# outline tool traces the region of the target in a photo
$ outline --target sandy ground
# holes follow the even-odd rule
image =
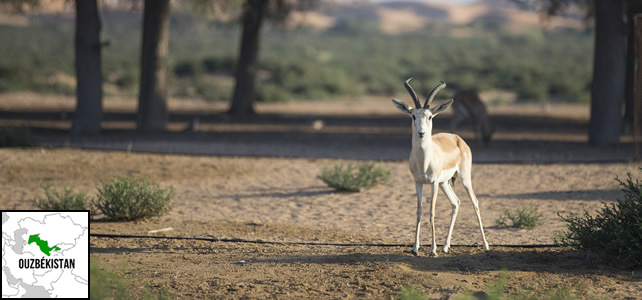
[[[327,187],[317,176],[325,166],[350,162],[319,159],[300,159],[192,156],[145,154],[64,149],[33,149],[25,150],[5,149],[0,152],[0,161],[3,171],[1,200],[5,208],[24,209],[33,208],[28,200],[41,194],[40,183],[61,187],[70,185],[90,194],[96,194],[95,186],[115,175],[144,176],[176,189],[176,207],[167,217],[172,220],[185,221],[227,221],[243,223],[250,222],[260,224],[287,224],[326,229],[340,229],[346,232],[375,237],[382,242],[407,243],[412,241],[416,205],[414,183],[405,162],[380,162],[379,165],[392,170],[390,186],[383,185],[362,193],[339,193]],[[619,195],[619,187],[613,178],[629,172],[636,174],[638,165],[627,163],[605,164],[555,164],[551,165],[497,164],[480,164],[474,166],[472,176],[490,244],[552,244],[552,231],[565,229],[557,213],[581,212],[583,207],[590,211],[598,209],[603,201],[615,200]],[[458,183],[455,190],[462,200],[453,242],[466,245],[481,242],[478,226],[472,206],[462,186]],[[512,230],[495,226],[495,221],[505,210],[534,205],[543,215],[544,224],[533,230]],[[438,198],[436,217],[437,230],[443,235],[450,220],[450,205],[443,195]]]
[[[623,177],[628,172],[639,176],[639,162],[630,161],[632,145],[626,142],[617,149],[593,149],[583,144],[586,112],[576,107],[567,109],[567,117],[552,115],[542,119],[537,108],[518,110],[527,125],[513,130],[513,119],[497,117],[506,130],[489,149],[476,148],[470,132],[461,132],[474,149],[483,153],[473,166],[473,181],[491,251],[485,252],[477,245],[482,241],[472,206],[460,183],[455,190],[463,201],[454,231],[452,252],[435,258],[427,257],[430,233],[424,217],[420,257],[407,254],[413,240],[416,204],[414,186],[404,160],[410,147],[406,143],[407,120],[398,121],[380,111],[380,116],[395,126],[386,134],[367,131],[378,125],[360,115],[331,119],[352,105],[338,102],[315,108],[315,104],[281,104],[281,108],[263,107],[264,111],[291,110],[292,114],[261,119],[264,123],[248,120],[205,119],[204,126],[184,137],[179,130],[150,138],[120,128],[95,137],[70,137],[53,127],[66,125],[67,119],[18,121],[4,117],[2,122],[43,122],[49,126],[33,125],[44,146],[26,149],[0,149],[0,204],[3,209],[33,209],[32,199],[44,196],[40,185],[67,186],[96,195],[96,186],[116,175],[143,176],[177,190],[173,211],[165,217],[142,222],[92,222],[91,233],[149,235],[147,231],[169,227],[174,230],[151,235],[232,239],[271,242],[266,244],[194,240],[91,238],[92,259],[99,259],[104,266],[127,265],[120,272],[138,288],[147,283],[155,290],[163,288],[180,298],[395,298],[402,286],[415,283],[435,298],[446,298],[465,291],[480,291],[498,279],[502,267],[508,269],[508,290],[541,295],[562,287],[582,297],[639,298],[642,287],[640,273],[618,267],[593,255],[556,248],[509,248],[504,246],[551,244],[554,231],[566,228],[558,215],[599,209],[602,201],[613,201],[621,195],[615,177]],[[377,164],[392,170],[392,181],[362,193],[337,193],[317,178],[322,168],[357,159],[387,159]],[[543,224],[530,231],[498,227],[495,222],[505,209],[535,206],[543,216]],[[130,144],[140,140],[154,141],[158,153],[181,144],[205,150],[218,137],[232,146],[207,155],[137,153]],[[444,242],[451,209],[443,194],[438,199],[435,224],[439,244]],[[311,149],[320,135],[325,139],[354,140],[359,151],[349,152],[350,143],[330,154]],[[376,146],[368,143],[376,138],[383,139],[384,151],[406,151],[393,157],[381,157]],[[63,145],[103,150],[120,141],[132,152],[58,148]],[[318,116],[323,116],[328,132],[316,132],[304,122],[315,122]],[[566,146],[568,141],[556,141],[555,134],[576,141],[565,157],[554,153]],[[235,140],[238,147],[257,147],[251,156],[235,156]],[[4,115],[17,116],[21,110],[2,107]],[[533,133],[532,140],[515,138],[521,131]],[[178,118],[171,125],[178,127],[191,117]],[[287,136],[274,143],[274,136]],[[269,151],[284,151],[278,156]],[[513,159],[505,154],[515,152]],[[311,120],[310,111],[317,113]]]

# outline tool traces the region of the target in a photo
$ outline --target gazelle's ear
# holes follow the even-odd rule
[[[392,101],[396,108],[400,111],[407,114],[412,114],[412,108],[408,105],[399,100],[393,98]]]
[[[430,109],[433,115],[436,115],[448,109],[453,102],[455,100],[451,99],[450,100],[444,101],[435,106],[434,108]]]

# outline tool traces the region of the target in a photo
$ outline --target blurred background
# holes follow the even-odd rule
[[[345,125],[328,115],[360,115],[359,121],[370,115],[396,115],[389,98],[409,99],[402,82],[410,77],[419,96],[424,98],[441,79],[449,85],[437,98],[452,97],[459,90],[475,91],[487,108],[497,130],[495,140],[523,138],[506,135],[528,115],[534,123],[531,129],[548,128],[550,135],[571,127],[576,138],[561,137],[557,140],[603,146],[624,145],[633,156],[634,120],[634,73],[627,68],[635,56],[634,18],[639,1],[562,0],[400,1],[332,1],[328,0],[214,1],[162,1],[106,0],[102,1],[0,0],[0,122],[6,125],[25,124],[50,145],[72,144],[83,136],[94,136],[116,130],[144,132],[213,132],[235,123],[296,125],[320,132]],[[382,129],[399,127],[399,134],[410,131],[403,115],[393,119],[379,119]],[[475,139],[474,129],[461,125],[464,138]],[[450,130],[447,119],[437,124],[437,129]],[[374,125],[366,122],[355,126],[366,127]],[[247,126],[235,131],[252,131]]]
[[[378,95],[390,96],[405,91],[402,82],[414,75],[418,93],[425,94],[438,82],[447,78],[450,87],[457,85],[484,90],[503,90],[513,95],[491,99],[495,103],[518,101],[548,101],[552,98],[559,101],[588,103],[593,51],[593,33],[579,15],[545,20],[535,11],[523,11],[507,0],[494,0],[459,4],[399,1],[348,2],[316,1],[314,9],[306,12],[292,11],[283,24],[267,24],[262,32],[257,87],[257,101],[274,102],[296,100],[321,100],[349,96]],[[43,6],[25,14],[3,14],[0,34],[2,41],[0,90],[4,92],[25,91],[71,95],[75,95],[74,62],[74,3],[62,1],[40,1]],[[168,96],[199,98],[209,101],[229,101],[234,87],[234,74],[239,49],[240,25],[223,12],[197,10],[197,1],[174,1],[169,23]],[[104,94],[136,97],[139,89],[142,3],[127,1],[99,1],[102,23],[101,40],[110,42],[102,51]]]

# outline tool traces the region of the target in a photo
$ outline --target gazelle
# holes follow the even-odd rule
[[[484,232],[478,202],[473,190],[471,177],[472,159],[471,150],[461,137],[448,133],[441,133],[432,135],[433,117],[449,108],[453,101],[452,99],[440,103],[431,108],[431,103],[438,91],[446,86],[443,81],[431,91],[423,106],[409,83],[410,77],[404,84],[415,104],[415,109],[396,99],[392,100],[397,109],[409,115],[412,119],[412,147],[409,159],[409,168],[415,180],[417,197],[417,212],[415,242],[411,251],[412,255],[417,255],[420,245],[420,227],[422,215],[422,197],[424,184],[432,184],[430,219],[432,234],[431,256],[436,256],[436,240],[434,220],[435,207],[439,186],[450,201],[452,209],[451,221],[443,251],[449,252],[452,233],[459,208],[460,201],[454,191],[452,185],[458,175],[462,178],[462,182],[474,206],[482,236],[484,249],[488,251],[489,247]]]
[[[451,131],[455,131],[460,124],[469,119],[472,125],[474,134],[484,147],[486,147],[490,141],[495,130],[494,125],[491,125],[489,121],[486,106],[481,100],[477,92],[469,90],[461,90],[455,93],[453,106],[454,114],[451,123]]]

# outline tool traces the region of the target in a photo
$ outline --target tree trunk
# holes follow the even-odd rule
[[[626,75],[625,98],[623,124],[624,132],[631,133],[633,128],[634,112],[634,91],[635,87],[634,76],[636,62],[635,43],[636,45],[635,24],[634,19],[636,15],[642,13],[642,4],[638,1],[629,1],[627,4],[627,44]]]
[[[139,101],[137,116],[137,129],[145,131],[161,131],[166,129],[167,121],[167,64],[169,32],[169,13],[170,11],[169,0],[145,0],[144,5],[143,28]]]
[[[629,14],[627,29],[627,42],[626,65],[625,97],[624,106],[624,115],[622,119],[622,125],[625,132],[629,132],[632,130],[633,116],[634,85],[635,85],[633,80],[635,68],[635,54],[634,47],[635,43],[634,34],[634,27],[632,15]]]
[[[101,23],[98,11],[97,0],[76,0],[75,4],[76,8],[75,41],[75,66],[77,85],[76,90],[77,102],[76,111],[72,125],[71,133],[75,135],[84,134],[98,134],[101,128],[102,110],[102,89],[101,66],[101,48],[100,37]]]
[[[626,43],[627,39],[626,26],[623,20],[623,0],[595,0],[595,29],[596,27],[594,62],[591,102],[591,112],[589,126],[589,143],[596,146],[618,144],[620,135],[622,108],[625,95],[626,65]]]
[[[255,82],[258,64],[260,30],[265,13],[266,5],[267,1],[259,0],[247,0],[243,15],[242,33],[239,58],[237,63],[236,80],[231,107],[228,113],[231,115],[250,115],[255,113],[253,105],[255,98]]]

